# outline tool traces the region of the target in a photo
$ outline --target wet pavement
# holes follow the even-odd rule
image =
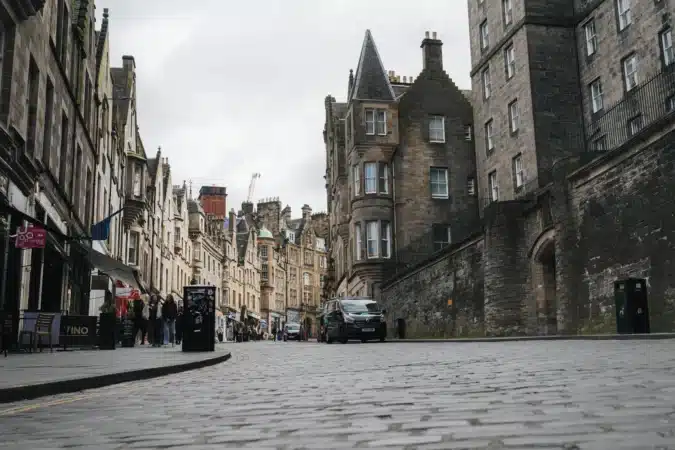
[[[0,410],[0,449],[96,448],[101,449],[172,448],[197,449],[247,448],[254,449],[333,449],[356,448],[442,449],[549,448],[570,449],[675,449],[675,340],[654,341],[544,341],[472,343],[401,343],[337,344],[258,342],[225,345],[233,359],[212,367],[149,380],[2,406]]]

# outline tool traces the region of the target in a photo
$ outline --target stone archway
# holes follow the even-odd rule
[[[530,310],[534,315],[536,320],[531,321],[532,324],[536,323],[537,334],[544,335],[557,334],[557,278],[555,244],[555,229],[548,229],[538,238],[530,253],[530,257],[534,295],[534,304]]]

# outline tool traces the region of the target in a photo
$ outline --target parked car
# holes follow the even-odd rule
[[[293,323],[285,325],[284,329],[283,338],[284,341],[293,340],[301,341],[302,339],[301,328],[299,324]]]
[[[370,340],[378,340],[382,342],[386,340],[386,321],[385,317],[386,311],[381,308],[373,299],[365,297],[345,297],[331,300],[326,304],[325,315],[325,342],[330,343],[337,341],[344,343],[351,339],[366,342]]]

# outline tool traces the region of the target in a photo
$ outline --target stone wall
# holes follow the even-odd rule
[[[379,300],[387,311],[389,335],[394,337],[397,319],[404,318],[406,325],[406,338],[460,337],[483,336],[483,257],[484,243],[483,236],[479,235],[460,244],[451,246],[441,254],[382,285]]]
[[[671,131],[662,138],[645,146],[643,150],[634,150],[587,165],[572,178],[571,205],[577,216],[579,261],[582,278],[579,307],[580,321],[580,332],[616,332],[613,281],[627,277],[647,278],[648,296],[652,332],[666,332],[675,330],[675,182],[675,131]]]

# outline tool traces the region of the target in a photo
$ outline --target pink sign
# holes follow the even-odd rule
[[[19,227],[17,232],[15,244],[16,248],[25,249],[40,248],[44,248],[46,244],[46,239],[47,233],[45,229],[33,225],[29,225],[26,227]]]

